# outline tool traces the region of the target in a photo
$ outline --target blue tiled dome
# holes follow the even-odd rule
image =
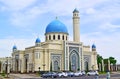
[[[80,12],[75,8],[73,12],[73,13],[76,12]]]
[[[93,43],[92,48],[96,48],[96,45],[94,44]]]
[[[15,44],[13,47],[13,50],[18,48],[17,47]]]
[[[40,38],[37,38],[35,42],[36,43],[40,43],[41,42]]]
[[[68,31],[66,27],[63,23],[56,19],[57,20],[54,20],[50,23],[48,24],[46,28],[46,32],[44,33],[56,33],[54,32],[61,33],[67,33],[68,35]]]

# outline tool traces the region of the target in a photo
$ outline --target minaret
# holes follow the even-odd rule
[[[79,11],[76,9],[74,9],[73,14],[73,41],[78,42],[80,42],[80,23],[79,20],[80,22]]]

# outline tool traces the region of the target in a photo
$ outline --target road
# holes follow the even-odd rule
[[[95,76],[82,76],[80,77],[74,77],[62,78],[54,78],[57,79],[96,79]],[[111,77],[111,79],[120,79],[120,74],[112,74]],[[106,79],[106,75],[99,75],[99,79]],[[40,78],[43,79],[47,79],[45,78]],[[53,79],[51,78],[46,78],[49,79]]]
[[[47,79],[45,78],[41,78],[37,76],[37,77],[33,74],[12,74],[11,76],[15,78],[9,78],[12,79]],[[54,78],[57,79],[95,79],[95,76],[82,76],[80,77],[75,77],[61,78]],[[120,73],[113,73],[115,74],[111,74],[111,79],[120,79]],[[99,79],[106,79],[106,75],[99,75]],[[53,79],[51,78],[46,78],[49,79]]]

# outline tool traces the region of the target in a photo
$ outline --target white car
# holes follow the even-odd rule
[[[68,76],[66,72],[58,72],[58,77],[67,77]]]
[[[98,71],[91,71],[87,73],[88,76],[93,75],[99,75]]]
[[[74,76],[80,76],[85,75],[80,71],[78,71],[74,73]]]
[[[81,71],[83,75],[86,75],[86,72],[85,71]]]

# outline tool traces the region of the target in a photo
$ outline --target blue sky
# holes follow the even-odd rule
[[[43,40],[44,42],[44,35],[46,26],[53,20],[54,20],[57,15],[58,19],[64,23],[68,29],[69,33],[69,40],[72,40],[73,35],[72,28],[72,13],[75,8],[79,9],[80,15],[80,35],[81,42],[84,42],[84,45],[90,45],[90,46],[94,43],[96,44],[97,48],[98,54],[102,55],[105,58],[112,56],[116,58],[119,64],[120,62],[120,42],[119,44],[120,36],[120,0],[56,0],[8,0],[0,0],[0,49],[0,57],[2,57],[11,56],[12,48],[15,43],[17,47],[17,48],[21,50],[22,50],[26,47],[27,47],[31,46],[35,44],[35,39],[39,36],[42,42]]]

